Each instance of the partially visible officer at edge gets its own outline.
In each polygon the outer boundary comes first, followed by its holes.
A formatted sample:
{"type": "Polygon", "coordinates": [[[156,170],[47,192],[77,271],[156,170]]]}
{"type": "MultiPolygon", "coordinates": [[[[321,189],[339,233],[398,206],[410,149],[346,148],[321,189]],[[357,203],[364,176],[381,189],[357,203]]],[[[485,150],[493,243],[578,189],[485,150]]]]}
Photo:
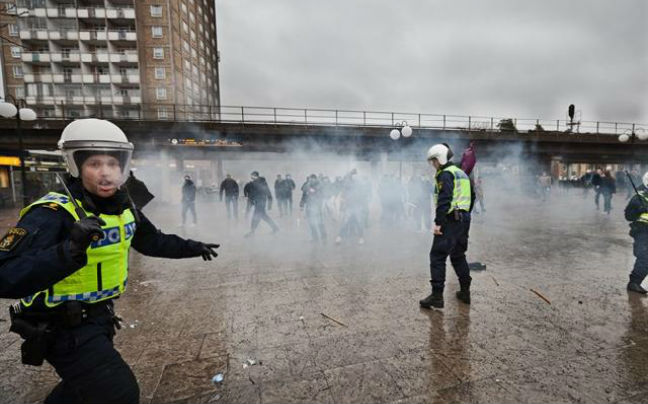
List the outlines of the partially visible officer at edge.
{"type": "Polygon", "coordinates": [[[474,195],[468,176],[458,167],[451,162],[452,152],[446,144],[438,144],[433,146],[428,150],[427,157],[428,163],[434,166],[436,173],[435,177],[436,181],[435,198],[436,214],[434,226],[434,238],[430,253],[430,264],[432,293],[427,297],[419,301],[421,307],[428,308],[444,308],[443,294],[445,285],[446,261],[449,255],[453,267],[459,279],[460,289],[456,294],[457,298],[466,304],[470,304],[470,289],[471,279],[465,254],[468,246],[468,238],[471,218],[470,213],[474,199],[474,195]]]}
{"type": "Polygon", "coordinates": [[[10,308],[12,324],[10,331],[19,333],[25,340],[21,348],[23,363],[40,366],[45,358],[62,379],[46,399],[44,403],[139,403],[139,387],[131,370],[113,346],[113,339],[120,320],[114,315],[113,300],[125,292],[128,276],[128,253],[130,245],[141,253],[149,256],[173,258],[203,257],[206,261],[216,257],[217,244],[208,244],[161,233],[135,206],[122,185],[127,177],[133,146],[117,126],[107,121],[95,119],[83,119],[72,122],[64,129],[59,144],[71,175],[68,187],[82,209],[76,209],[67,194],[51,192],[22,210],[18,224],[0,240],[0,298],[22,299],[10,308]]]}
{"type": "Polygon", "coordinates": [[[626,290],[646,295],[648,291],[641,286],[641,284],[648,274],[648,172],[644,174],[642,181],[644,183],[638,187],[638,192],[630,200],[625,209],[625,216],[626,220],[630,221],[630,236],[634,239],[633,248],[633,253],[636,259],[633,269],[629,277],[629,282],[626,290]]]}

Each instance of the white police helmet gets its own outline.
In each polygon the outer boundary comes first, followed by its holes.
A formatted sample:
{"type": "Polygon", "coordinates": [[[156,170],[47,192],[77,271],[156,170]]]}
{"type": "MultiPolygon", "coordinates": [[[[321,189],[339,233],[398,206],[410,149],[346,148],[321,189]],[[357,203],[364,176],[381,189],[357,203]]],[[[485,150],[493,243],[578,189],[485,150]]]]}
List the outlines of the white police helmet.
{"type": "Polygon", "coordinates": [[[128,178],[131,157],[134,147],[128,140],[123,131],[116,125],[106,120],[90,118],[76,120],[67,125],[63,131],[58,146],[68,167],[69,173],[74,177],[80,177],[80,169],[86,157],[96,154],[108,154],[118,159],[122,173],[120,185],[128,178]]]}
{"type": "Polygon", "coordinates": [[[449,148],[442,144],[436,144],[428,149],[427,156],[427,160],[429,161],[436,158],[441,165],[445,165],[449,160],[449,148]]]}

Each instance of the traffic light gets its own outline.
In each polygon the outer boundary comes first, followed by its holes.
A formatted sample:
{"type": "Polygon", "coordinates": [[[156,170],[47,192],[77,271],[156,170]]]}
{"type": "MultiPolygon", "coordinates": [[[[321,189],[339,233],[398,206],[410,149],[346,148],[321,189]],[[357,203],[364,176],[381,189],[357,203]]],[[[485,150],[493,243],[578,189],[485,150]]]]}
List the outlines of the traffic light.
{"type": "Polygon", "coordinates": [[[575,108],[574,104],[570,104],[568,108],[568,114],[571,122],[573,122],[575,110],[575,108]]]}

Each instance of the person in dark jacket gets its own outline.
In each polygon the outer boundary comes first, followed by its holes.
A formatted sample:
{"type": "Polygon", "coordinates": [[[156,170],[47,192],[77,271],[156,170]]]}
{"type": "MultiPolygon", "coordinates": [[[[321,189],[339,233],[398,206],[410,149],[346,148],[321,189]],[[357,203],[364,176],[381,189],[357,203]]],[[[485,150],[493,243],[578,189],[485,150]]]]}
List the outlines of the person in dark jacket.
{"type": "Polygon", "coordinates": [[[595,201],[596,209],[598,210],[600,205],[599,204],[601,194],[601,190],[600,188],[601,184],[602,176],[603,173],[601,169],[597,169],[595,173],[592,174],[590,182],[595,191],[595,201]]]}
{"type": "Polygon", "coordinates": [[[627,286],[628,291],[644,294],[648,293],[641,285],[648,274],[648,172],[642,177],[642,183],[638,188],[637,192],[630,200],[625,209],[625,219],[630,222],[630,236],[634,239],[633,249],[633,253],[636,258],[633,269],[629,277],[629,282],[627,286]]]}
{"type": "Polygon", "coordinates": [[[238,220],[238,209],[239,187],[238,183],[232,178],[230,174],[227,174],[226,178],[220,185],[220,201],[223,202],[223,194],[225,194],[225,201],[227,213],[227,218],[231,220],[232,214],[236,220],[238,220]]]}
{"type": "Polygon", "coordinates": [[[268,215],[266,211],[266,205],[268,210],[271,210],[272,204],[272,194],[264,177],[260,177],[258,171],[251,172],[251,179],[252,179],[248,197],[250,201],[251,205],[254,209],[251,225],[251,231],[244,236],[249,237],[253,236],[261,220],[264,220],[272,229],[275,234],[279,229],[275,223],[268,215]]]}
{"type": "Polygon", "coordinates": [[[281,176],[282,175],[277,175],[274,185],[275,199],[277,203],[279,209],[280,217],[285,216],[287,211],[287,203],[286,198],[285,185],[284,181],[281,176]]]}
{"type": "Polygon", "coordinates": [[[308,222],[312,237],[312,241],[316,242],[320,241],[325,242],[327,238],[326,227],[325,229],[324,221],[323,206],[325,197],[323,185],[315,174],[311,174],[306,183],[302,188],[303,190],[302,197],[300,201],[300,208],[305,210],[305,215],[308,222]]]}
{"type": "Polygon", "coordinates": [[[243,194],[246,199],[246,200],[245,218],[246,222],[249,217],[250,212],[252,208],[252,202],[250,198],[251,190],[253,186],[252,181],[248,181],[243,188],[243,194]]]}
{"type": "Polygon", "coordinates": [[[189,175],[185,175],[184,180],[185,180],[182,189],[182,225],[184,226],[186,222],[186,214],[188,210],[192,213],[193,221],[193,225],[196,225],[197,222],[195,206],[196,191],[196,187],[194,183],[189,175]]]}
{"type": "Polygon", "coordinates": [[[609,170],[605,170],[602,175],[600,184],[599,189],[604,201],[604,212],[608,214],[610,213],[612,208],[611,204],[612,196],[616,191],[616,186],[614,178],[609,170]]]}
{"type": "Polygon", "coordinates": [[[62,380],[45,399],[45,403],[139,403],[139,386],[130,368],[113,346],[113,338],[120,323],[113,310],[114,300],[125,292],[128,276],[128,253],[131,246],[144,255],[171,258],[201,257],[211,260],[218,245],[189,240],[160,232],[120,187],[125,182],[133,146],[119,128],[110,122],[96,119],[75,120],[65,128],[59,143],[72,178],[66,181],[69,190],[64,193],[50,192],[21,211],[19,221],[0,241],[0,298],[21,299],[10,308],[11,329],[24,339],[21,349],[23,363],[40,367],[45,359],[53,366],[62,380]]]}
{"type": "Polygon", "coordinates": [[[287,213],[292,217],[293,209],[293,193],[296,188],[296,185],[290,174],[286,174],[284,180],[285,194],[285,198],[287,205],[287,213]]]}

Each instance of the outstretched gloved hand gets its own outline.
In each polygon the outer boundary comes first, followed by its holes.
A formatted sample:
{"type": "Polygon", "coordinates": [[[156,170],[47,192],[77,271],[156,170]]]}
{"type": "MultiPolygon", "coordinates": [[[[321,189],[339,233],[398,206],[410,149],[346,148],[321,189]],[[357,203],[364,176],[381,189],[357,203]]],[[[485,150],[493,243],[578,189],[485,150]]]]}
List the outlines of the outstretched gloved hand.
{"type": "Polygon", "coordinates": [[[212,260],[212,256],[214,258],[218,256],[217,252],[215,250],[221,246],[218,244],[214,244],[200,243],[201,251],[201,255],[203,259],[203,260],[207,261],[212,260]]]}

